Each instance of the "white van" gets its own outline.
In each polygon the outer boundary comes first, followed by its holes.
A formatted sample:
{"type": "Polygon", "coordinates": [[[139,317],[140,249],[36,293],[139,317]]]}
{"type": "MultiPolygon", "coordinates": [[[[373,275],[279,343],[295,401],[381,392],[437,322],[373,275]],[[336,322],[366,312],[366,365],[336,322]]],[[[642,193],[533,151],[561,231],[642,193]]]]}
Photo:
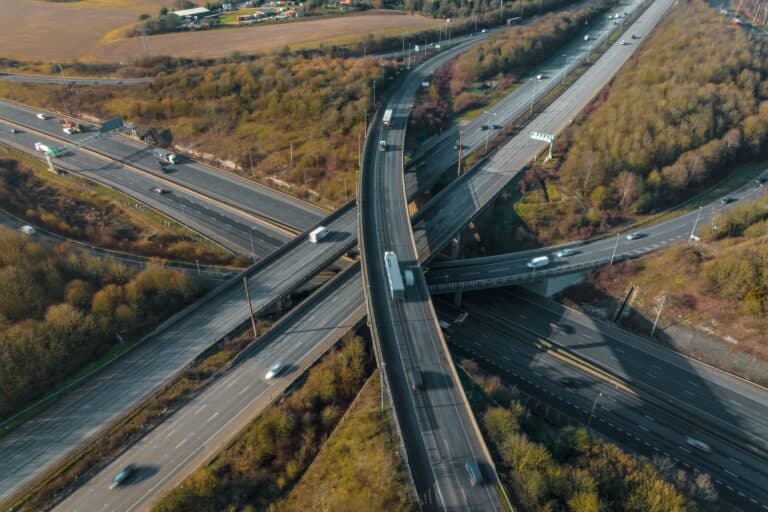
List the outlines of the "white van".
{"type": "Polygon", "coordinates": [[[535,257],[526,264],[530,268],[539,268],[548,266],[550,264],[550,260],[548,256],[541,256],[539,257],[535,257]]]}
{"type": "Polygon", "coordinates": [[[20,228],[20,231],[28,235],[32,235],[35,234],[36,230],[32,226],[28,225],[25,225],[20,228]]]}
{"type": "Polygon", "coordinates": [[[310,232],[308,236],[310,243],[317,243],[328,234],[327,228],[323,226],[319,226],[310,232]]]}

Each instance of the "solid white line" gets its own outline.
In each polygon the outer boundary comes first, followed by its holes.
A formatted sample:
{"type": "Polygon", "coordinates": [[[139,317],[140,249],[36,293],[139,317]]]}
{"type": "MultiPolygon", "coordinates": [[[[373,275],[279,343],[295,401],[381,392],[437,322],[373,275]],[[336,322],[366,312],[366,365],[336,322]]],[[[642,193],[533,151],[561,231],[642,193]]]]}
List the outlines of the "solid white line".
{"type": "Polygon", "coordinates": [[[239,393],[238,391],[238,395],[240,395],[246,392],[250,387],[251,386],[245,386],[239,393]]]}
{"type": "Polygon", "coordinates": [[[213,414],[213,415],[208,418],[207,422],[209,422],[211,421],[219,415],[219,413],[218,411],[213,414]]]}
{"type": "Polygon", "coordinates": [[[165,435],[166,439],[170,437],[175,433],[175,429],[171,430],[166,436],[165,435]]]}
{"type": "Polygon", "coordinates": [[[741,465],[742,463],[741,461],[734,459],[736,458],[730,457],[729,458],[730,460],[735,463],[741,465]]]}
{"type": "Polygon", "coordinates": [[[205,408],[207,407],[207,404],[204,404],[198,408],[193,414],[193,415],[197,415],[200,412],[205,408]]]}
{"type": "Polygon", "coordinates": [[[181,446],[185,444],[188,438],[184,438],[181,442],[176,445],[175,449],[179,449],[181,446]]]}

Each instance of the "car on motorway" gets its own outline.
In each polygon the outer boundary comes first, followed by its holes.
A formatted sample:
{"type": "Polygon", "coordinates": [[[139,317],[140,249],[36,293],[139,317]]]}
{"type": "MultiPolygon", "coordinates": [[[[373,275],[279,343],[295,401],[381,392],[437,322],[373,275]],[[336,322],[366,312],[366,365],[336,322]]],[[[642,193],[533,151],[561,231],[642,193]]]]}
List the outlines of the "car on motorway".
{"type": "Polygon", "coordinates": [[[631,39],[639,39],[639,36],[635,34],[632,34],[631,37],[631,39]]]}
{"type": "Polygon", "coordinates": [[[154,193],[159,194],[166,194],[170,193],[170,190],[159,187],[154,187],[150,190],[154,193]]]}
{"type": "Polygon", "coordinates": [[[536,257],[530,260],[527,264],[527,268],[539,268],[547,266],[550,264],[550,259],[546,256],[539,256],[541,257],[536,257]]]}
{"type": "Polygon", "coordinates": [[[556,252],[555,255],[558,258],[562,258],[566,257],[571,256],[577,253],[577,251],[573,249],[569,248],[567,248],[556,252]]]}
{"type": "Polygon", "coordinates": [[[269,368],[265,376],[265,380],[270,380],[278,376],[283,369],[284,366],[282,362],[276,362],[269,368]]]}
{"type": "Polygon", "coordinates": [[[12,134],[14,134],[18,133],[16,129],[12,128],[8,131],[12,134]]]}
{"type": "Polygon", "coordinates": [[[562,377],[559,381],[562,386],[569,388],[573,388],[575,389],[583,387],[586,385],[585,381],[574,377],[562,377]]]}
{"type": "Polygon", "coordinates": [[[386,151],[387,147],[387,144],[385,140],[380,140],[379,143],[379,151],[386,151]]]}
{"type": "Polygon", "coordinates": [[[42,120],[46,120],[46,115],[42,113],[35,114],[37,118],[42,120]]]}
{"type": "Polygon", "coordinates": [[[707,453],[711,453],[711,447],[706,443],[700,440],[690,437],[686,437],[686,443],[691,446],[703,452],[707,453]]]}
{"type": "Polygon", "coordinates": [[[465,462],[465,468],[468,474],[470,481],[471,487],[476,487],[482,483],[483,479],[479,467],[475,459],[470,459],[465,462]]]}
{"type": "Polygon", "coordinates": [[[732,197],[728,196],[721,199],[721,204],[726,205],[736,201],[736,199],[732,197]]]}
{"type": "Polygon", "coordinates": [[[629,241],[636,240],[641,238],[645,235],[644,234],[639,232],[634,232],[627,235],[625,236],[626,240],[631,240],[629,241]]]}
{"type": "Polygon", "coordinates": [[[623,46],[627,45],[628,44],[626,40],[621,40],[620,44],[623,46]]]}
{"type": "Polygon", "coordinates": [[[537,74],[536,77],[537,80],[542,80],[543,78],[543,74],[537,74]]]}
{"type": "Polygon", "coordinates": [[[117,473],[113,479],[109,487],[111,490],[121,485],[126,482],[131,475],[135,472],[135,466],[132,464],[128,464],[117,473]]]}

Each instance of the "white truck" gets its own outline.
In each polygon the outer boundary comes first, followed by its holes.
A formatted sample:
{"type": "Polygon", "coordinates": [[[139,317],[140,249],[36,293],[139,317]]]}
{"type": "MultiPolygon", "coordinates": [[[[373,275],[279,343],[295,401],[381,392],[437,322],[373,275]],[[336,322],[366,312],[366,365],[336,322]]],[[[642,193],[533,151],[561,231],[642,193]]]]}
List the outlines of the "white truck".
{"type": "Polygon", "coordinates": [[[156,158],[157,158],[161,165],[175,165],[178,161],[178,157],[173,153],[163,150],[157,149],[154,153],[156,158]]]}
{"type": "Polygon", "coordinates": [[[391,122],[393,111],[392,109],[386,109],[383,116],[383,126],[385,127],[389,127],[391,122]]]}
{"type": "Polygon", "coordinates": [[[402,300],[405,296],[405,290],[402,278],[399,262],[396,254],[392,251],[385,251],[384,256],[385,267],[390,291],[390,296],[392,300],[402,300]]]}
{"type": "Polygon", "coordinates": [[[550,263],[550,258],[547,256],[539,256],[541,257],[536,257],[530,260],[526,265],[530,268],[540,268],[548,266],[550,263]]]}
{"type": "Polygon", "coordinates": [[[317,243],[326,236],[327,236],[328,232],[327,228],[323,226],[319,226],[310,232],[308,236],[310,243],[317,243]]]}

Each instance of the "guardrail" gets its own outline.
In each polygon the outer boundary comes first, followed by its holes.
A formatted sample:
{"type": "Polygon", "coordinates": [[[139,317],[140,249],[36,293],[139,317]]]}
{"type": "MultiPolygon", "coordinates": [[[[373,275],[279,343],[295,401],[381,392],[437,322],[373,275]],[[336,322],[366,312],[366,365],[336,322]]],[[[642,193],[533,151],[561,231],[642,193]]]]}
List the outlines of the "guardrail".
{"type": "MultiPolygon", "coordinates": [[[[502,287],[525,282],[529,282],[560,275],[572,273],[608,264],[611,262],[611,258],[607,257],[576,264],[554,267],[546,269],[512,274],[494,277],[444,283],[433,283],[429,284],[430,293],[445,293],[457,291],[466,291],[502,287]]],[[[640,253],[627,253],[616,255],[613,259],[614,263],[639,256],[647,251],[640,253]]]]}

